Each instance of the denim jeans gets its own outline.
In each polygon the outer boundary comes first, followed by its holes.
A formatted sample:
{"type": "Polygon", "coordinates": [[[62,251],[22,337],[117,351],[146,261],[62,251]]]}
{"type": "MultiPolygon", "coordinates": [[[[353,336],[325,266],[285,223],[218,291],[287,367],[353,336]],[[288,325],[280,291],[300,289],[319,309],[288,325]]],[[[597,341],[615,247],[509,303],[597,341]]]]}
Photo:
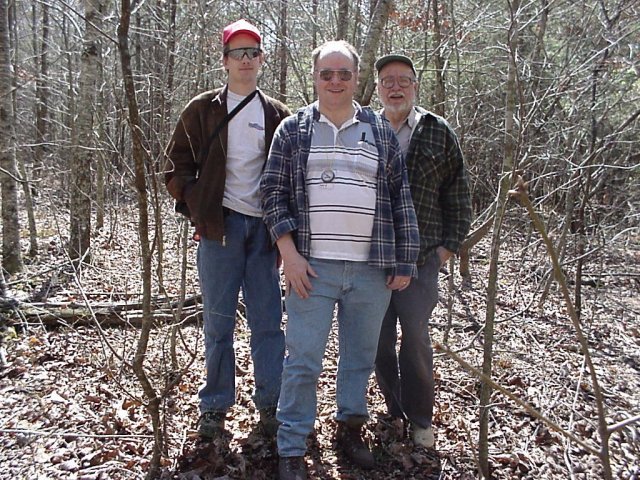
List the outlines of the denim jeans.
{"type": "Polygon", "coordinates": [[[319,277],[311,279],[312,288],[309,298],[301,299],[294,291],[286,297],[287,314],[286,337],[287,354],[284,364],[282,387],[276,418],[281,422],[277,438],[279,456],[303,456],[306,450],[306,437],[313,429],[317,408],[317,382],[322,370],[322,362],[333,320],[334,306],[338,305],[337,321],[338,325],[339,356],[336,391],[336,420],[345,420],[350,417],[364,417],[368,415],[366,395],[368,380],[373,370],[381,322],[392,292],[386,286],[386,276],[383,270],[371,267],[364,262],[323,260],[312,258],[310,264],[319,277]]]}
{"type": "Polygon", "coordinates": [[[239,291],[242,286],[247,321],[251,334],[250,344],[255,380],[253,401],[258,409],[276,406],[279,395],[284,354],[284,334],[281,327],[282,315],[281,291],[276,261],[276,250],[271,247],[266,227],[261,218],[248,216],[232,211],[225,218],[225,246],[221,242],[201,238],[197,253],[197,263],[203,299],[204,339],[205,353],[206,381],[199,391],[201,412],[216,410],[225,411],[235,403],[235,366],[234,333],[239,291]]]}
{"type": "Polygon", "coordinates": [[[376,361],[376,378],[385,399],[389,415],[405,418],[422,428],[430,427],[432,422],[434,399],[433,352],[428,328],[430,316],[438,301],[438,274],[440,267],[439,255],[434,251],[427,259],[424,265],[418,267],[418,278],[412,280],[408,288],[402,291],[394,291],[381,330],[376,361]],[[402,339],[398,357],[396,350],[398,319],[401,325],[402,339]]]}

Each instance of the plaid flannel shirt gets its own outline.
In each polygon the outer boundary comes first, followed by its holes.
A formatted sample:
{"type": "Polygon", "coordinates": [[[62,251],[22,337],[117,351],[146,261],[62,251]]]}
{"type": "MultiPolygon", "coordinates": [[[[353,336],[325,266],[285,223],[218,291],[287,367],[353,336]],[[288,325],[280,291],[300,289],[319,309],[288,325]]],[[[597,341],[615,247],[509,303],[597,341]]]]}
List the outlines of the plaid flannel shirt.
{"type": "MultiPolygon", "coordinates": [[[[358,121],[370,122],[379,156],[376,208],[368,263],[372,266],[385,269],[389,275],[417,276],[416,262],[419,246],[419,238],[415,213],[411,200],[406,167],[399,144],[392,129],[386,120],[368,108],[363,108],[354,102],[358,121]]],[[[309,259],[311,241],[306,184],[306,168],[312,140],[313,122],[321,117],[316,103],[300,109],[297,113],[284,120],[276,130],[261,182],[262,205],[265,221],[274,242],[283,235],[290,232],[293,236],[299,253],[309,259]]]]}
{"type": "Polygon", "coordinates": [[[472,215],[472,209],[467,174],[462,153],[456,134],[444,119],[420,107],[414,107],[418,113],[418,121],[413,131],[406,159],[412,198],[417,216],[420,234],[420,249],[418,265],[424,264],[429,253],[440,245],[453,252],[458,252],[460,245],[469,231],[472,215]]]}

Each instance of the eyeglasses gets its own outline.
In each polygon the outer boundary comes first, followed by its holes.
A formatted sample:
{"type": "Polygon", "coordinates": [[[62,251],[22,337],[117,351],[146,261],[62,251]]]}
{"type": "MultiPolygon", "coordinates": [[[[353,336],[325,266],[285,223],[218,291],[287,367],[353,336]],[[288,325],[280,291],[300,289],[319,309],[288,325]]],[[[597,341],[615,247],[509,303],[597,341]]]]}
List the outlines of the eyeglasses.
{"type": "Polygon", "coordinates": [[[331,81],[335,74],[337,74],[340,81],[347,81],[351,80],[353,76],[353,72],[349,70],[330,70],[326,69],[324,70],[319,70],[318,74],[321,80],[326,81],[331,81]]]}
{"type": "Polygon", "coordinates": [[[244,58],[245,54],[249,60],[253,59],[259,56],[262,52],[261,48],[253,47],[248,47],[244,48],[239,48],[231,49],[223,53],[235,60],[241,60],[244,58]]]}
{"type": "Polygon", "coordinates": [[[393,87],[397,81],[398,86],[402,88],[406,88],[413,84],[416,81],[412,78],[407,76],[392,77],[394,76],[387,76],[379,80],[383,88],[389,89],[393,87]]]}

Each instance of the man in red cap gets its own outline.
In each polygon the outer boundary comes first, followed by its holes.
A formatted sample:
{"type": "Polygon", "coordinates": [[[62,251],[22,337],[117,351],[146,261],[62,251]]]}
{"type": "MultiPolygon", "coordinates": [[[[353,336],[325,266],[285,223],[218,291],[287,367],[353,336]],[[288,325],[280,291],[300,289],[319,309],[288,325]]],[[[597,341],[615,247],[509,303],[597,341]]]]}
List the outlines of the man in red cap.
{"type": "Polygon", "coordinates": [[[263,221],[259,193],[259,182],[276,127],[290,112],[285,105],[261,92],[257,87],[257,76],[264,61],[260,31],[246,20],[239,20],[224,28],[222,36],[223,50],[222,63],[228,75],[227,84],[221,88],[205,92],[192,99],[181,114],[167,150],[168,164],[165,180],[169,193],[177,200],[176,209],[188,216],[195,227],[194,239],[198,240],[197,265],[202,292],[205,345],[206,381],[199,391],[200,411],[198,430],[201,437],[213,439],[222,433],[227,410],[235,404],[235,361],[233,341],[239,291],[242,287],[248,325],[251,331],[251,351],[255,378],[254,403],[260,413],[260,422],[265,433],[273,436],[278,428],[275,411],[279,396],[284,352],[284,337],[281,325],[282,311],[277,256],[263,221]]]}

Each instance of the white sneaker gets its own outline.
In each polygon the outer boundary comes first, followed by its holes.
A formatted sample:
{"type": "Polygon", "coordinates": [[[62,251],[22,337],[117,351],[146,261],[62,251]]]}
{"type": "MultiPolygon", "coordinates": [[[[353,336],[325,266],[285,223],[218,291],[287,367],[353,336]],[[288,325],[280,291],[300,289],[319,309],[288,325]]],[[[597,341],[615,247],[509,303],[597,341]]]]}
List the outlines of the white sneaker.
{"type": "Polygon", "coordinates": [[[419,427],[415,425],[412,425],[412,430],[411,437],[415,445],[427,448],[431,448],[435,445],[435,440],[433,431],[433,427],[423,428],[419,427]]]}

